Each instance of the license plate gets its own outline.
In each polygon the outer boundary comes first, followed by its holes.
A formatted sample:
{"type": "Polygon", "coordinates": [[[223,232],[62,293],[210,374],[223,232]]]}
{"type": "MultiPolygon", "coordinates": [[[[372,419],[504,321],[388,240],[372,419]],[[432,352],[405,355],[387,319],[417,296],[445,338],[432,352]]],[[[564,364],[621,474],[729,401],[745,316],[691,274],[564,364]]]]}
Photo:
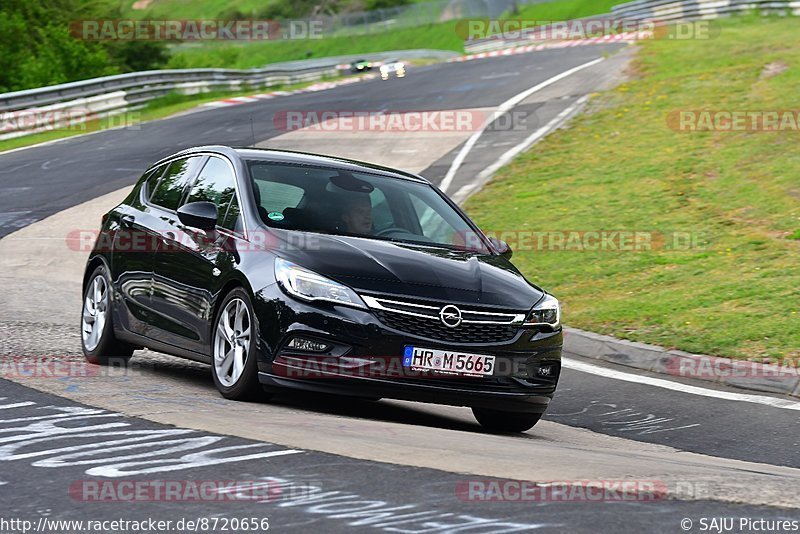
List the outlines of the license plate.
{"type": "Polygon", "coordinates": [[[431,349],[409,346],[405,346],[403,365],[414,370],[431,370],[449,374],[454,374],[470,376],[483,376],[492,375],[495,365],[495,356],[470,354],[453,351],[431,349]]]}

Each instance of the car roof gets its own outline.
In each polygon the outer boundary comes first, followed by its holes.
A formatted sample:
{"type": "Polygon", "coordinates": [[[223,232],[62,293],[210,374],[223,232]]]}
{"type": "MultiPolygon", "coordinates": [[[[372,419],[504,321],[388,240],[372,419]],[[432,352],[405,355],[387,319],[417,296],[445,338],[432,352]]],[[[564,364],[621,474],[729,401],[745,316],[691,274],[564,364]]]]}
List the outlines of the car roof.
{"type": "Polygon", "coordinates": [[[197,152],[212,152],[231,157],[235,155],[244,160],[260,160],[279,163],[314,166],[353,172],[360,172],[383,175],[383,176],[430,184],[428,180],[415,174],[396,169],[365,162],[325,155],[297,151],[244,147],[231,147],[218,145],[196,147],[184,150],[169,157],[185,155],[190,155],[197,152]]]}

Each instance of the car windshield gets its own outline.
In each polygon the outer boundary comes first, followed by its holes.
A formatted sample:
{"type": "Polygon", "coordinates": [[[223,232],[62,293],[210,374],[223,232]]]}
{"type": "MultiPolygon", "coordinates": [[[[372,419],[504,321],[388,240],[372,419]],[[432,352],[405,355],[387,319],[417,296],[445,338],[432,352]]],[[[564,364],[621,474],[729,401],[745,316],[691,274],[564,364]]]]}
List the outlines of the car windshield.
{"type": "Polygon", "coordinates": [[[425,245],[485,253],[489,252],[485,244],[468,222],[428,184],[371,174],[345,171],[336,169],[292,165],[250,160],[248,164],[260,217],[268,226],[287,229],[425,245]]]}

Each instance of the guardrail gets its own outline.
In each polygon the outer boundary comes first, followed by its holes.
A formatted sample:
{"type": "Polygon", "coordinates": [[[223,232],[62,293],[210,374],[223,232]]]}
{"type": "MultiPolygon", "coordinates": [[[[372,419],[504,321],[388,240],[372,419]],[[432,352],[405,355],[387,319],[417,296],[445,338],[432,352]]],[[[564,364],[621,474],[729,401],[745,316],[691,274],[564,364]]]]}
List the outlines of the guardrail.
{"type": "Polygon", "coordinates": [[[637,20],[650,19],[656,21],[672,21],[706,19],[752,11],[758,11],[764,13],[788,15],[800,15],[800,1],[788,0],[685,0],[681,1],[669,0],[637,0],[612,7],[611,17],[637,20]]]}
{"type": "Polygon", "coordinates": [[[122,113],[138,107],[153,99],[174,91],[184,94],[194,94],[218,90],[236,90],[253,89],[311,81],[338,74],[337,63],[306,68],[285,69],[269,68],[246,71],[229,69],[192,69],[149,71],[111,76],[24,91],[0,94],[0,139],[7,139],[45,130],[79,124],[91,119],[122,113]]]}
{"type": "MultiPolygon", "coordinates": [[[[705,20],[753,11],[766,14],[793,15],[800,16],[800,1],[796,0],[636,0],[614,6],[610,13],[576,20],[587,20],[610,19],[616,21],[651,22],[654,26],[683,21],[705,20]]],[[[533,44],[542,43],[541,39],[525,37],[505,39],[500,36],[469,41],[464,45],[467,53],[477,53],[533,44]]],[[[531,28],[533,35],[540,35],[545,27],[531,28]]]]}
{"type": "Polygon", "coordinates": [[[420,49],[287,62],[252,70],[220,69],[191,69],[147,71],[103,77],[40,88],[0,94],[0,140],[82,123],[88,120],[122,113],[142,106],[149,101],[171,92],[195,94],[217,90],[253,90],[283,85],[307,82],[338,75],[350,62],[366,57],[377,60],[397,57],[402,59],[429,58],[445,59],[457,55],[455,52],[420,49]]]}

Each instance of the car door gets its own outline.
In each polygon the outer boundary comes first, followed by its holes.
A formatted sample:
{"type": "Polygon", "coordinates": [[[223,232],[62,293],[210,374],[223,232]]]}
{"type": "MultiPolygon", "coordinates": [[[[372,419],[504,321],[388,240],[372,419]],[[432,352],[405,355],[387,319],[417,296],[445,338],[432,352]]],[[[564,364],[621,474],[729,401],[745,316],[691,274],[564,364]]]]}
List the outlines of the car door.
{"type": "Polygon", "coordinates": [[[164,236],[162,242],[164,249],[156,253],[154,269],[153,305],[164,317],[157,330],[152,333],[158,340],[203,354],[209,351],[214,298],[221,288],[222,274],[230,270],[236,262],[229,240],[237,222],[239,211],[236,199],[235,178],[233,167],[227,159],[211,155],[191,184],[183,203],[206,201],[215,203],[218,210],[217,229],[209,232],[183,225],[179,220],[175,224],[174,236],[164,236]]]}
{"type": "Polygon", "coordinates": [[[152,286],[153,242],[152,237],[159,220],[151,214],[147,206],[147,199],[158,183],[168,165],[164,164],[148,171],[138,187],[127,199],[110,213],[109,231],[113,238],[111,247],[110,270],[112,286],[122,305],[118,310],[118,320],[125,330],[141,335],[146,335],[148,326],[152,318],[150,311],[150,301],[152,286]]]}
{"type": "Polygon", "coordinates": [[[160,283],[156,273],[156,266],[161,255],[172,253],[172,244],[179,234],[177,210],[186,194],[193,178],[207,158],[206,156],[193,156],[173,160],[166,165],[165,172],[148,197],[144,211],[150,219],[146,228],[147,233],[146,240],[150,251],[149,260],[149,270],[151,274],[150,293],[148,304],[148,326],[146,336],[164,341],[163,331],[174,329],[168,303],[175,297],[164,293],[164,285],[160,283]]]}

